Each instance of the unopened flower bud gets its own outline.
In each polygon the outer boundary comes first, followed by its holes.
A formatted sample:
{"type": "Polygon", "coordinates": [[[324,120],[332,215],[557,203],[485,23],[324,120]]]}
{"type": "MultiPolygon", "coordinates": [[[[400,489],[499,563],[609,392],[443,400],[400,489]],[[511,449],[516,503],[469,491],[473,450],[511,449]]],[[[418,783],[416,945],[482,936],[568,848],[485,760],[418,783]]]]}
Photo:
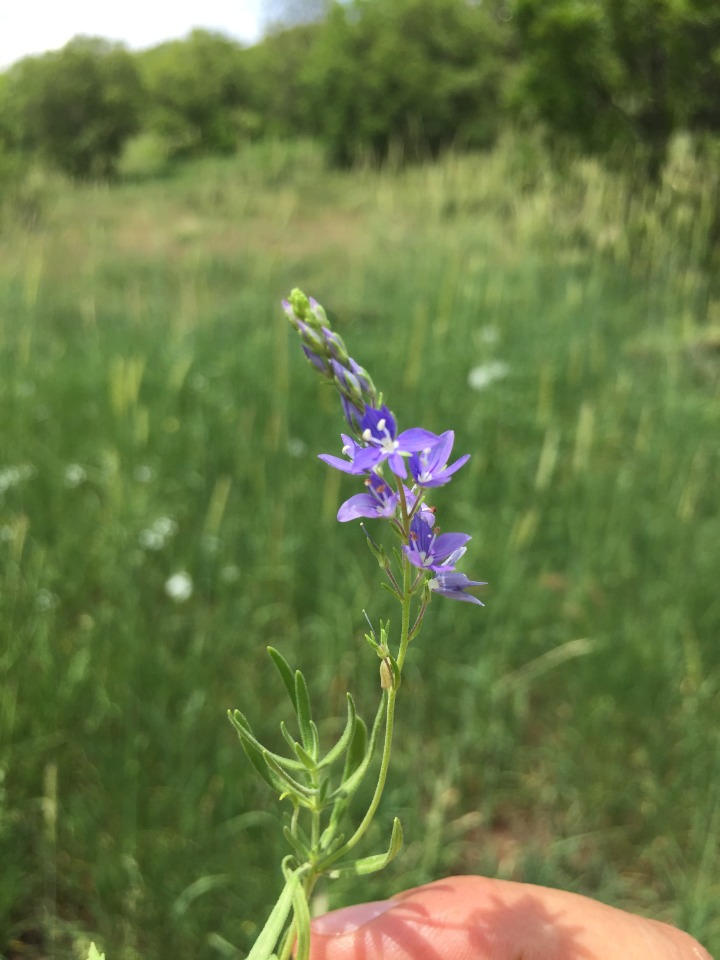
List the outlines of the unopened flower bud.
{"type": "Polygon", "coordinates": [[[312,297],[308,298],[309,311],[313,319],[316,323],[329,328],[330,327],[325,309],[312,297]]]}
{"type": "Polygon", "coordinates": [[[330,363],[334,376],[336,384],[341,394],[345,396],[353,405],[361,409],[363,408],[363,398],[359,383],[355,375],[345,368],[337,360],[331,360],[330,363]]]}
{"type": "Polygon", "coordinates": [[[328,351],[331,357],[340,363],[343,367],[348,368],[351,361],[342,338],[328,327],[324,325],[322,332],[328,351]]]}
{"type": "Polygon", "coordinates": [[[359,383],[360,390],[362,391],[364,405],[374,407],[378,407],[378,392],[370,376],[364,368],[351,358],[349,358],[348,363],[350,369],[359,383]]]}

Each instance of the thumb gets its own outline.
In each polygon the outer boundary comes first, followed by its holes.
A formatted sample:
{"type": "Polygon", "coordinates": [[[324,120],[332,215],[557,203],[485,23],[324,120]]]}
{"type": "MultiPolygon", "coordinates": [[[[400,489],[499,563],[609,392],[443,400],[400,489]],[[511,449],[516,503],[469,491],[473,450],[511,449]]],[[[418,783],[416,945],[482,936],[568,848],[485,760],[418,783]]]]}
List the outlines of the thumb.
{"type": "Polygon", "coordinates": [[[542,887],[477,877],[453,877],[410,890],[389,900],[353,906],[321,917],[313,922],[310,960],[503,960],[637,960],[713,960],[690,936],[659,922],[647,920],[578,895],[542,887]]]}

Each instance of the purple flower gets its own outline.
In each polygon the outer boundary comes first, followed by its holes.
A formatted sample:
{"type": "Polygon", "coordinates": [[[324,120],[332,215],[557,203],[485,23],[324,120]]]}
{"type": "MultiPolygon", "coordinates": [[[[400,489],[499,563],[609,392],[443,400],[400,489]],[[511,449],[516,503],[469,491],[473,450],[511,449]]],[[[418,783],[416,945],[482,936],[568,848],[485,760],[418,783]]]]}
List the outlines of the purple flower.
{"type": "Polygon", "coordinates": [[[355,461],[357,454],[364,449],[347,435],[341,434],[343,445],[342,452],[349,460],[343,460],[330,454],[320,454],[319,458],[333,467],[344,472],[356,474],[364,471],[355,469],[355,461]]]}
{"type": "Polygon", "coordinates": [[[384,405],[378,409],[367,407],[360,423],[361,435],[366,447],[356,455],[352,472],[362,473],[371,471],[386,459],[393,473],[402,478],[407,476],[404,457],[432,445],[438,439],[436,435],[421,428],[413,428],[398,435],[396,421],[390,410],[384,405]]]}
{"type": "Polygon", "coordinates": [[[421,515],[416,515],[411,522],[410,533],[410,541],[408,545],[403,546],[403,550],[412,564],[421,569],[432,570],[438,572],[445,572],[454,570],[455,564],[466,551],[465,544],[472,538],[468,535],[460,533],[434,534],[432,529],[421,515]]]}
{"type": "Polygon", "coordinates": [[[371,518],[391,518],[395,514],[399,500],[398,496],[382,477],[372,474],[365,482],[368,489],[367,493],[355,495],[343,503],[338,512],[337,517],[339,521],[344,522],[362,517],[371,518]]]}
{"type": "Polygon", "coordinates": [[[410,473],[417,484],[428,487],[435,487],[443,485],[449,481],[452,475],[468,461],[470,455],[464,455],[448,467],[448,461],[454,441],[454,431],[446,431],[437,438],[435,443],[411,455],[408,462],[410,473]]]}
{"type": "Polygon", "coordinates": [[[484,605],[477,597],[464,593],[468,588],[486,584],[484,582],[470,581],[465,574],[457,572],[448,572],[442,570],[437,572],[435,577],[428,581],[428,585],[431,590],[443,596],[453,599],[484,605]]]}

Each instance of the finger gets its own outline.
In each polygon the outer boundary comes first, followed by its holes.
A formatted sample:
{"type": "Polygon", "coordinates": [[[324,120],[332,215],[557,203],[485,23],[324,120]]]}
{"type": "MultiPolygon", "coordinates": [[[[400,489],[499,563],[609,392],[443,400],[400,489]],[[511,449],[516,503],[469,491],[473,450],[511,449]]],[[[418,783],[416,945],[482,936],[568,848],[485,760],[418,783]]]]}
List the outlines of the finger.
{"type": "Polygon", "coordinates": [[[553,889],[477,877],[453,877],[402,893],[390,900],[353,907],[326,915],[313,922],[310,960],[509,960],[712,960],[708,953],[686,934],[664,924],[644,919],[577,895],[553,889]]]}

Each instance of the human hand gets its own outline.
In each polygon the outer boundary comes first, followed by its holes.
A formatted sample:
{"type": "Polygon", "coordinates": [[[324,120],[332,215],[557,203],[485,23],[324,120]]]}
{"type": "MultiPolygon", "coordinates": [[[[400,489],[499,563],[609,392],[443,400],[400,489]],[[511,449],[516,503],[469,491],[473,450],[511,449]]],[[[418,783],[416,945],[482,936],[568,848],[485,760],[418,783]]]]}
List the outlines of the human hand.
{"type": "Polygon", "coordinates": [[[713,960],[705,949],[687,934],[661,922],[643,918],[572,893],[520,883],[469,876],[458,876],[406,891],[389,900],[359,905],[330,913],[313,921],[310,960],[713,960]]]}

